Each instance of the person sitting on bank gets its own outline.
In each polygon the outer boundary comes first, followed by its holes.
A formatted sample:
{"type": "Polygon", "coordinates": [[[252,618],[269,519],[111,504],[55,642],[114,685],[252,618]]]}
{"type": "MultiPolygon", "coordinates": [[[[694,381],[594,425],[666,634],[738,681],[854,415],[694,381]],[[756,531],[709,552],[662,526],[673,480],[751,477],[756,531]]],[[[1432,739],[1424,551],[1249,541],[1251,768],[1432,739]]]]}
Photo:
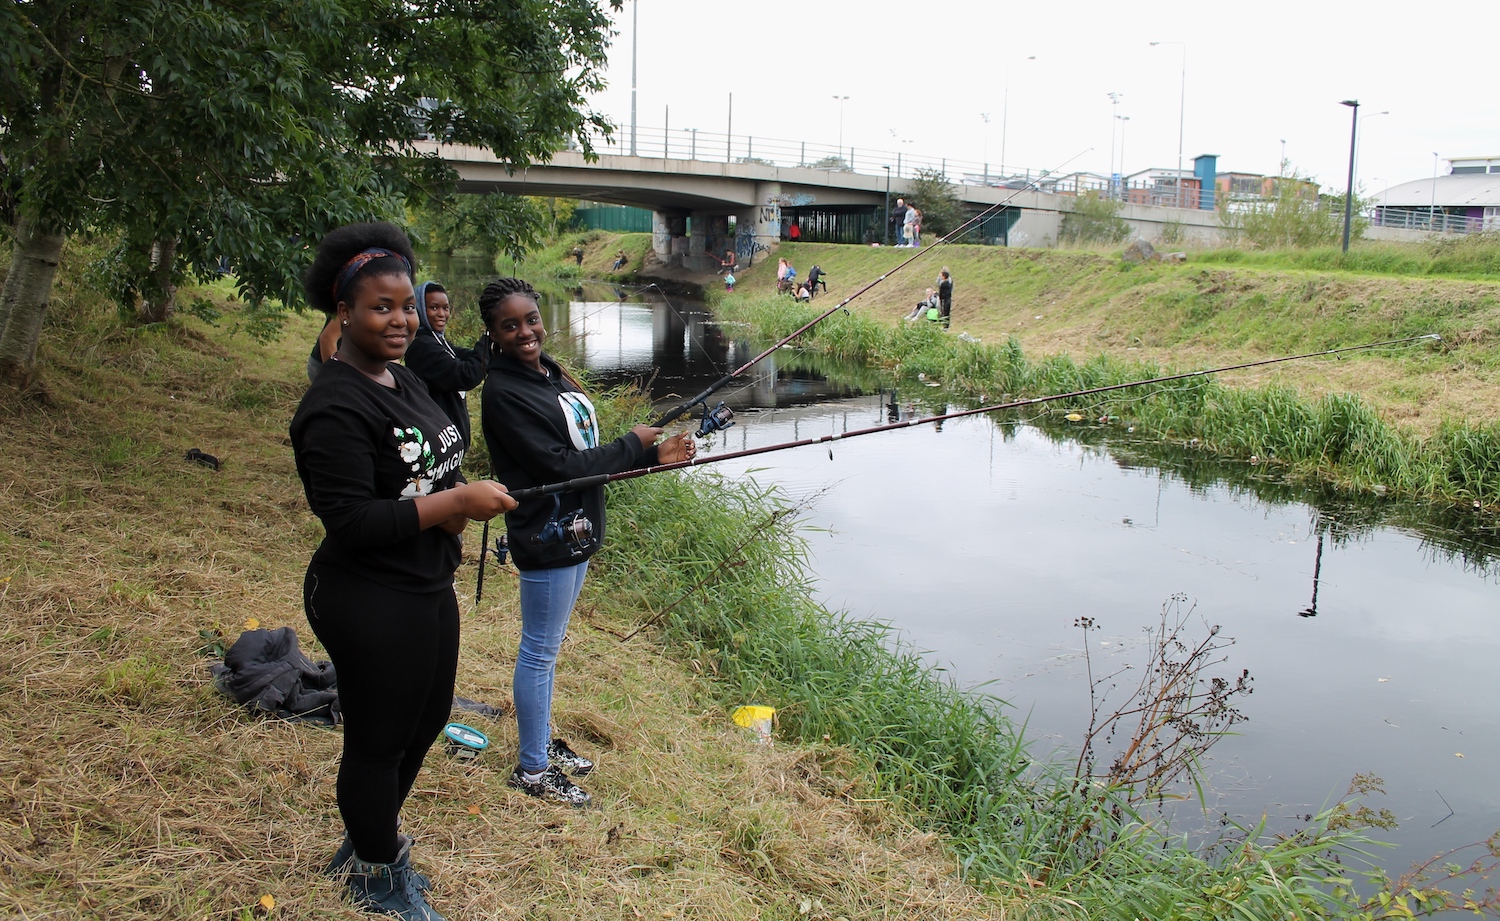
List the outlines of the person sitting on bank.
{"type": "Polygon", "coordinates": [[[929,287],[923,300],[919,301],[910,313],[903,318],[907,321],[915,321],[926,316],[931,319],[938,318],[928,311],[940,312],[940,303],[935,290],[929,287]]]}
{"type": "Polygon", "coordinates": [[[628,260],[625,250],[622,249],[617,252],[616,258],[611,268],[611,272],[617,272],[621,270],[628,260]]]}

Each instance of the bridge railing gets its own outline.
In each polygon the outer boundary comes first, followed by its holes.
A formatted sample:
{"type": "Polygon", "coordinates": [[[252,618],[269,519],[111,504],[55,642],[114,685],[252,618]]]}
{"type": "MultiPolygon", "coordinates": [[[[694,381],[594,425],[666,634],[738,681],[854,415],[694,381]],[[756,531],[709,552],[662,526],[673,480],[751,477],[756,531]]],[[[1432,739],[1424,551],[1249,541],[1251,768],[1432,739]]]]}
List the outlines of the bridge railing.
{"type": "Polygon", "coordinates": [[[624,126],[608,139],[596,135],[592,140],[596,151],[602,155],[636,155],[641,157],[736,163],[758,163],[767,165],[834,170],[883,177],[888,166],[893,178],[915,178],[920,171],[934,172],[955,183],[1001,187],[1020,185],[1041,175],[1038,171],[1007,167],[1003,173],[1000,164],[918,155],[909,151],[854,147],[749,135],[734,135],[688,128],[637,126],[633,150],[630,127],[624,126]]]}

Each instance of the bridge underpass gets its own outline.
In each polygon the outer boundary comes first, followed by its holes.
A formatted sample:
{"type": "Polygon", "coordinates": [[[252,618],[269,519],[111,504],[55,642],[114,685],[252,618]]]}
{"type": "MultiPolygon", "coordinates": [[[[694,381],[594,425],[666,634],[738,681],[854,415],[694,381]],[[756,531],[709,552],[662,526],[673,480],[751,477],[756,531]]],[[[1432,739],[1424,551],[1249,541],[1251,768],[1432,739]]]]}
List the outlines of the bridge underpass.
{"type": "MultiPolygon", "coordinates": [[[[459,174],[459,192],[478,193],[494,191],[532,196],[572,198],[647,208],[653,212],[653,248],[662,262],[704,272],[718,267],[717,256],[732,248],[743,262],[770,251],[784,236],[784,228],[792,219],[851,224],[851,215],[882,215],[888,192],[891,203],[907,192],[912,180],[833,169],[603,154],[589,163],[579,151],[559,151],[550,162],[512,170],[483,148],[427,143],[417,149],[438,155],[459,174]]],[[[1012,214],[995,223],[989,235],[1008,245],[1051,246],[1056,242],[1062,214],[1071,209],[1072,196],[958,183],[952,187],[960,200],[975,213],[1003,202],[1012,214]]],[[[1216,214],[1126,204],[1121,214],[1140,231],[1169,222],[1217,228],[1216,214]]]]}

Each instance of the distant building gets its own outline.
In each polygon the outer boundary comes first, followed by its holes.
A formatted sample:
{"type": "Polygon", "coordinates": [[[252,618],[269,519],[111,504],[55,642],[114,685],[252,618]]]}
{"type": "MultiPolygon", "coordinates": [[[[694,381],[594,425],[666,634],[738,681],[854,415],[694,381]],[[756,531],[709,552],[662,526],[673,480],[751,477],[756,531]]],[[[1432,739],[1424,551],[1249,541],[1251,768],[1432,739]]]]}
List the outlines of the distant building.
{"type": "Polygon", "coordinates": [[[1467,232],[1500,231],[1500,156],[1455,157],[1447,161],[1450,168],[1445,174],[1407,182],[1384,189],[1375,198],[1373,226],[1441,232],[1467,232]]]}

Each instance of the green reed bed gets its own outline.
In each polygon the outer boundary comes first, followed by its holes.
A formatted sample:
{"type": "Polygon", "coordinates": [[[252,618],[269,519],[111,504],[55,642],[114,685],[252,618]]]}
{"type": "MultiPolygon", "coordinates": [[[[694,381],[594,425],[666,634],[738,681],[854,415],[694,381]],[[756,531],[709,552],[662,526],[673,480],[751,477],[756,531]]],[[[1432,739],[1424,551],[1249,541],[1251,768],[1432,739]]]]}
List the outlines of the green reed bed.
{"type": "MultiPolygon", "coordinates": [[[[1226,456],[1282,465],[1290,475],[1321,479],[1349,488],[1500,510],[1500,425],[1452,421],[1426,439],[1385,420],[1357,395],[1331,394],[1312,401],[1285,387],[1235,388],[1205,376],[1026,407],[1026,416],[1080,414],[1087,420],[1114,417],[1118,423],[1226,456]]],[[[1064,355],[1029,360],[1015,339],[996,345],[961,339],[929,323],[891,327],[853,311],[837,313],[799,338],[798,345],[842,361],[884,368],[899,380],[919,377],[944,384],[949,392],[988,402],[1078,391],[1162,376],[1171,372],[1156,365],[1101,356],[1081,364],[1064,355]]],[[[721,316],[747,322],[766,338],[783,337],[816,315],[815,310],[784,298],[728,299],[720,305],[721,316]]]]}
{"type": "Polygon", "coordinates": [[[967,879],[1011,898],[1024,897],[1028,918],[1115,919],[1362,917],[1364,902],[1339,882],[1364,841],[1356,832],[1331,828],[1349,810],[1337,806],[1291,837],[1273,838],[1254,828],[1218,850],[1201,851],[1135,812],[1125,791],[1074,779],[1071,765],[1037,762],[998,699],[958,688],[880,626],[826,611],[813,599],[804,543],[795,530],[796,510],[775,490],[701,470],[691,475],[652,476],[610,487],[611,534],[630,548],[597,557],[598,578],[615,586],[610,602],[655,612],[663,639],[709,677],[723,707],[762,703],[778,707],[777,737],[809,746],[815,757],[834,759],[852,753],[863,767],[858,785],[838,791],[846,796],[892,800],[946,836],[967,879]]]}

